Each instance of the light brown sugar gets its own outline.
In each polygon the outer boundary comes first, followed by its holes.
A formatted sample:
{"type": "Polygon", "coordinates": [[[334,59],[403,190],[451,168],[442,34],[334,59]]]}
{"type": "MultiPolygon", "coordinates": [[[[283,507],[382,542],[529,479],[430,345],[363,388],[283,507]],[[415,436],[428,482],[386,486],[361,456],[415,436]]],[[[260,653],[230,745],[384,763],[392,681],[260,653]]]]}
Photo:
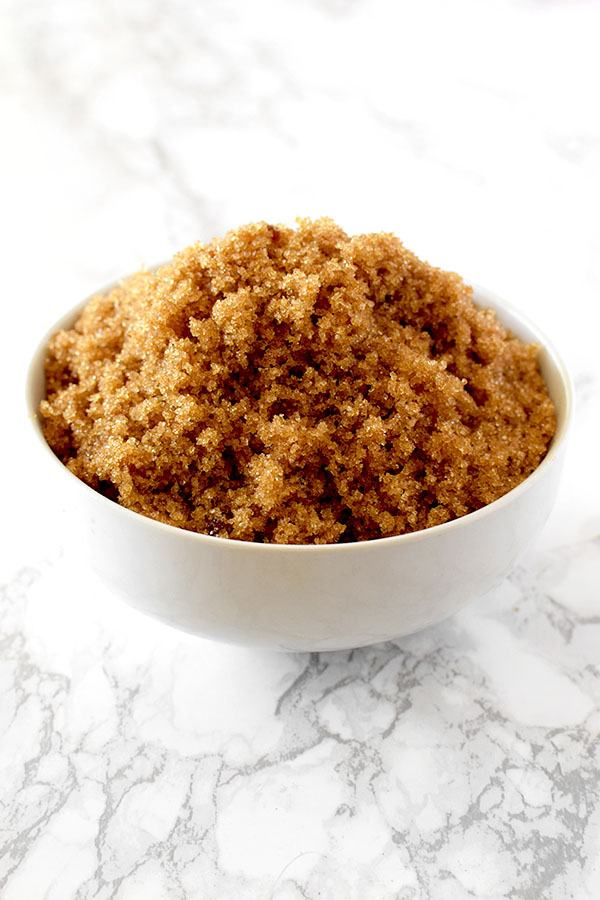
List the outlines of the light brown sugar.
{"type": "Polygon", "coordinates": [[[406,533],[443,523],[487,505],[520,483],[543,459],[555,429],[554,410],[538,368],[537,347],[515,339],[490,312],[473,304],[470,290],[456,274],[441,271],[414,257],[393,234],[348,236],[330,220],[300,220],[296,229],[259,223],[240,228],[209,244],[191,246],[156,272],[140,271],[106,295],[93,298],[71,330],[58,332],[50,343],[46,365],[47,395],[40,408],[48,444],[76,476],[120,504],[165,523],[219,537],[291,544],[359,541],[406,533]]]}

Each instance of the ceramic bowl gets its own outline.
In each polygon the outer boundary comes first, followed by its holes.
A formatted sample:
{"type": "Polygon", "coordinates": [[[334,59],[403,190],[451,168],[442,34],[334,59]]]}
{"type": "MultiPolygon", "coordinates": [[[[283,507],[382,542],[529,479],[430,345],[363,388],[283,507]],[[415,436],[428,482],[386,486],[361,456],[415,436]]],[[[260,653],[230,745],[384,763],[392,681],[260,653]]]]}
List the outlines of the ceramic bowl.
{"type": "Polygon", "coordinates": [[[27,404],[39,450],[46,465],[46,481],[67,511],[68,547],[77,546],[93,571],[116,593],[137,609],[182,630],[223,641],[285,650],[314,651],[346,649],[397,638],[438,622],[503,581],[547,519],[555,500],[572,414],[572,389],[568,373],[553,347],[525,317],[487,290],[478,288],[473,296],[478,305],[494,308],[500,321],[522,340],[541,344],[540,367],[557,412],[557,432],[543,462],[523,483],[493,503],[461,518],[417,533],[351,544],[306,546],[255,544],[197,534],[162,524],[117,505],[81,482],[58,460],[44,440],[36,412],[45,390],[43,369],[46,343],[56,330],[71,326],[87,301],[78,305],[48,331],[31,361],[27,386],[27,404]]]}

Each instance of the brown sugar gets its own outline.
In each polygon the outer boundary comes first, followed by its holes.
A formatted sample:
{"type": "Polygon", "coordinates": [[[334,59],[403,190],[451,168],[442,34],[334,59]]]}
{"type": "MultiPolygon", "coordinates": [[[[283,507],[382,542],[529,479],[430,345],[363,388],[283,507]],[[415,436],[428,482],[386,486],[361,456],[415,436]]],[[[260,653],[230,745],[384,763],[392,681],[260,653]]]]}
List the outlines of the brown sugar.
{"type": "Polygon", "coordinates": [[[478,308],[460,277],[421,262],[390,233],[349,237],[330,220],[299,220],[297,229],[260,223],[240,228],[207,245],[195,244],[156,272],[142,270],[105,295],[93,297],[71,330],[59,331],[50,342],[46,366],[47,398],[40,406],[46,441],[72,472],[96,490],[136,512],[185,529],[239,540],[296,544],[360,541],[402,534],[443,523],[485,506],[522,482],[542,461],[555,429],[554,410],[538,368],[536,345],[526,345],[506,331],[490,310],[478,308]]]}

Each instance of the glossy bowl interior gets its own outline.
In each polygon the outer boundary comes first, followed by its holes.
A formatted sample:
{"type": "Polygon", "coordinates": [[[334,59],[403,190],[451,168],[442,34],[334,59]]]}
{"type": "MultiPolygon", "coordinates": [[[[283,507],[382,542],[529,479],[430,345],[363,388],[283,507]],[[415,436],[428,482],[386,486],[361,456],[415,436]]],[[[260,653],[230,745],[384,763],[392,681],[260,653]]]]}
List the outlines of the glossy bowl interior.
{"type": "Polygon", "coordinates": [[[545,460],[523,483],[493,503],[460,519],[416,533],[354,544],[293,546],[256,544],[196,534],[154,521],[117,505],[81,482],[58,460],[44,440],[36,411],[45,392],[43,367],[47,341],[56,330],[71,326],[87,300],[65,315],[45,335],[33,357],[28,374],[27,405],[49,486],[48,500],[66,508],[70,546],[84,553],[91,569],[129,604],[178,628],[207,637],[235,643],[287,650],[332,650],[352,648],[399,637],[438,622],[498,584],[507,575],[545,523],[555,499],[573,408],[571,380],[558,354],[537,328],[509,305],[485,289],[477,288],[473,297],[479,305],[493,308],[501,322],[522,340],[540,344],[540,367],[557,411],[557,431],[545,460]]]}

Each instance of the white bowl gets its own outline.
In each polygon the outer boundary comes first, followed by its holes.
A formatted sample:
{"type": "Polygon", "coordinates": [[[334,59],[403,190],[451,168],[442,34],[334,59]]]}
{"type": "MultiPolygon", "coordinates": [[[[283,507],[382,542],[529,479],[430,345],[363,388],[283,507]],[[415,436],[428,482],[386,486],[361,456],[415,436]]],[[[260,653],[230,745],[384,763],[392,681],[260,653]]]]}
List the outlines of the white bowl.
{"type": "Polygon", "coordinates": [[[27,382],[27,405],[41,453],[47,463],[46,480],[60,491],[61,506],[67,505],[70,536],[78,538],[92,570],[119,595],[137,609],[185,631],[228,642],[297,651],[347,649],[396,638],[442,620],[503,581],[547,519],[555,499],[572,413],[572,388],[566,368],[548,341],[522,315],[487,290],[475,289],[474,298],[479,305],[494,308],[500,321],[522,340],[541,344],[540,367],[557,412],[557,431],[544,461],[523,483],[490,505],[456,520],[412,534],[341,545],[291,545],[257,544],[201,535],[165,525],[123,508],[82,483],[57,459],[43,437],[37,413],[45,388],[43,367],[47,341],[57,329],[71,327],[87,300],[68,313],[48,331],[32,359],[27,382]]]}

